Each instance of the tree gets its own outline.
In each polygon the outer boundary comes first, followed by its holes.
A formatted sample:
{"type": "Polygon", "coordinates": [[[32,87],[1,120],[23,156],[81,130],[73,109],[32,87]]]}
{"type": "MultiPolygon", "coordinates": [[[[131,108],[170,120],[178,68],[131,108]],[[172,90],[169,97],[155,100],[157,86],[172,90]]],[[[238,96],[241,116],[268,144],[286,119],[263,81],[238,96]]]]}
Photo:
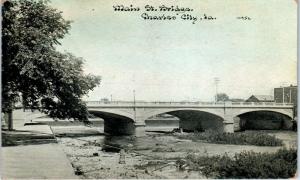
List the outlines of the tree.
{"type": "Polygon", "coordinates": [[[217,102],[220,101],[225,102],[223,101],[228,101],[229,100],[229,96],[225,93],[218,93],[217,96],[217,102]]]}
{"type": "Polygon", "coordinates": [[[54,48],[60,44],[59,40],[63,38],[69,31],[71,22],[63,19],[61,12],[49,6],[48,1],[42,0],[12,0],[4,2],[2,9],[2,73],[2,112],[11,114],[14,108],[16,102],[21,101],[24,108],[37,109],[47,114],[51,117],[60,119],[67,118],[73,118],[78,120],[87,121],[88,116],[88,112],[85,104],[81,98],[100,83],[100,77],[89,74],[85,75],[82,69],[84,59],[76,57],[69,53],[60,53],[54,48]]]}

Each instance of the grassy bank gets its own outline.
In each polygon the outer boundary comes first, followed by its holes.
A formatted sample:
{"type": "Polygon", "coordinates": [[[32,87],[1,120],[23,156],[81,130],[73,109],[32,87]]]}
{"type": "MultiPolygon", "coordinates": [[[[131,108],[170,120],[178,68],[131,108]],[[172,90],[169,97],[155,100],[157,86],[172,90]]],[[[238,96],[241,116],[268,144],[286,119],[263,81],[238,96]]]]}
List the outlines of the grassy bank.
{"type": "Polygon", "coordinates": [[[204,175],[208,177],[219,178],[287,178],[294,177],[297,167],[297,149],[281,149],[274,153],[256,153],[251,151],[249,152],[244,152],[236,154],[233,158],[227,155],[219,156],[199,156],[192,154],[187,155],[186,162],[191,170],[201,171],[204,175]]]}
{"type": "Polygon", "coordinates": [[[197,140],[202,140],[213,143],[224,144],[246,145],[267,146],[282,146],[283,144],[282,140],[278,139],[274,136],[272,136],[262,132],[244,132],[230,133],[218,132],[210,130],[207,131],[203,132],[198,132],[186,134],[177,134],[178,138],[197,140]]]}

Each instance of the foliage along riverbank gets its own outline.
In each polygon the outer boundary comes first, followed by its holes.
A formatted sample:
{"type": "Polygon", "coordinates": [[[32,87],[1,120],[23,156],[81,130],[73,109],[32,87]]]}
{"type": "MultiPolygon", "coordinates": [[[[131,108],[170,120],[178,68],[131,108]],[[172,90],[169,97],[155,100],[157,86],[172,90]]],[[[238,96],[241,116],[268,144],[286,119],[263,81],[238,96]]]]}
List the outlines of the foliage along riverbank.
{"type": "Polygon", "coordinates": [[[228,133],[209,130],[204,132],[199,132],[184,134],[175,134],[180,138],[185,139],[189,139],[197,141],[198,140],[202,140],[206,141],[210,143],[224,144],[245,145],[267,146],[281,146],[283,145],[283,141],[279,139],[276,138],[276,137],[263,132],[244,132],[228,133]]]}
{"type": "Polygon", "coordinates": [[[228,156],[227,154],[220,156],[200,156],[193,154],[189,154],[186,158],[186,162],[191,170],[201,171],[204,175],[208,177],[219,178],[264,178],[262,179],[271,178],[289,178],[294,177],[297,169],[297,149],[280,149],[275,153],[260,153],[251,151],[246,152],[246,151],[239,153],[235,154],[233,158],[228,156]]]}

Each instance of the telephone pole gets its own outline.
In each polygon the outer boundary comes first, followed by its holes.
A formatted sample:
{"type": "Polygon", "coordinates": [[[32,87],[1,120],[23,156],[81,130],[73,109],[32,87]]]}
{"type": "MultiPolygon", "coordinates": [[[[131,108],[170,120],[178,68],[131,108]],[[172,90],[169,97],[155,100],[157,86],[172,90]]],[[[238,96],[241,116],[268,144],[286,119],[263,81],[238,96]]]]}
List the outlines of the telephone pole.
{"type": "Polygon", "coordinates": [[[215,101],[216,103],[218,99],[217,100],[218,91],[218,87],[220,80],[217,76],[216,78],[215,76],[214,81],[216,88],[215,101]]]}
{"type": "Polygon", "coordinates": [[[133,90],[133,104],[134,116],[134,120],[136,120],[136,103],[135,90],[133,90]]]}

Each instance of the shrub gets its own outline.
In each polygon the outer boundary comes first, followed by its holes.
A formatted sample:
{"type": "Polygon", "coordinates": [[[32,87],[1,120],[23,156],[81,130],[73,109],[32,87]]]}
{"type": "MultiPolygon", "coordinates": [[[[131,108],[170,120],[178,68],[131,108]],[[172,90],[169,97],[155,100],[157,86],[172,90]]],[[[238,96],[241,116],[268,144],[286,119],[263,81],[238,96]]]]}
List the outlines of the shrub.
{"type": "Polygon", "coordinates": [[[232,133],[218,132],[210,130],[203,132],[198,132],[191,134],[184,135],[180,135],[180,137],[187,138],[195,140],[204,140],[208,142],[216,143],[221,144],[228,144],[247,145],[268,146],[282,146],[283,144],[282,140],[278,139],[274,136],[272,136],[262,132],[242,132],[232,133]]]}
{"type": "Polygon", "coordinates": [[[294,176],[296,172],[297,166],[297,149],[281,149],[274,153],[256,153],[252,151],[248,152],[237,153],[232,159],[226,154],[222,156],[198,156],[189,154],[186,158],[187,158],[187,163],[192,170],[196,170],[201,171],[204,175],[217,178],[289,178],[294,176]]]}

